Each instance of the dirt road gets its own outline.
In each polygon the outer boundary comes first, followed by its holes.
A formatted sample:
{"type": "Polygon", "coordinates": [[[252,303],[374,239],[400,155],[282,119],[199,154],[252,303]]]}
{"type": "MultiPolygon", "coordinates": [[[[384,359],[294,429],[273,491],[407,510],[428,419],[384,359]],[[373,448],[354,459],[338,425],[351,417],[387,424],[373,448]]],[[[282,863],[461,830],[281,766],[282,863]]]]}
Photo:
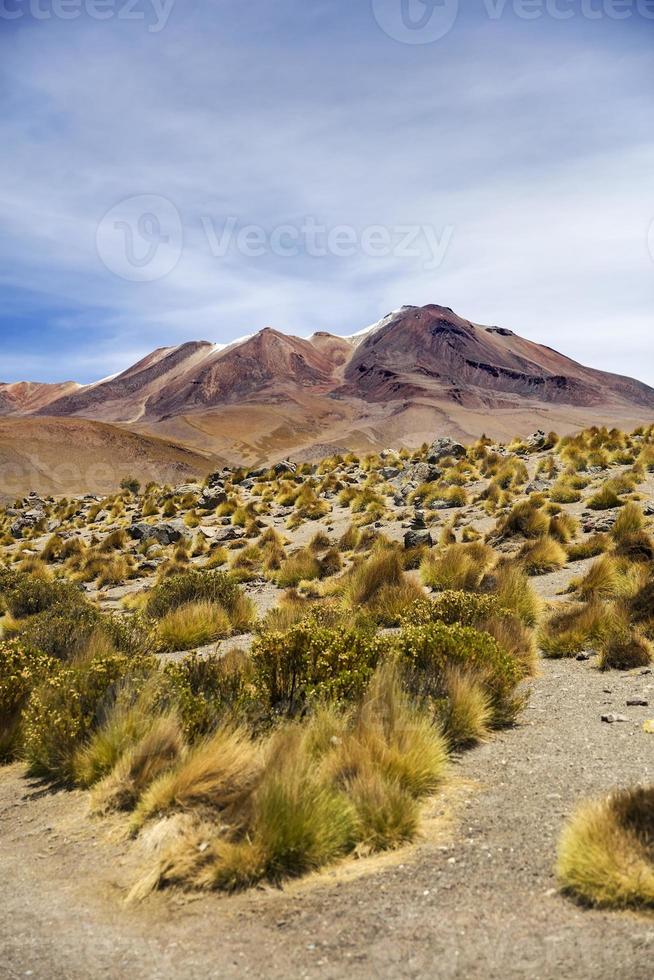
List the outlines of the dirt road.
{"type": "Polygon", "coordinates": [[[204,980],[247,976],[265,978],[489,978],[543,980],[650,980],[654,974],[654,916],[584,911],[556,893],[552,870],[556,842],[563,821],[577,801],[619,785],[654,779],[654,737],[643,734],[642,720],[654,716],[654,674],[602,675],[589,663],[545,661],[520,727],[467,754],[456,767],[448,838],[430,838],[413,848],[376,863],[361,862],[279,890],[268,889],[233,898],[160,894],[137,907],[123,905],[122,896],[135,875],[139,857],[134,848],[108,840],[113,825],[88,819],[84,794],[46,791],[25,780],[18,765],[0,771],[0,936],[2,980],[30,976],[38,980],[90,980],[104,978],[204,980]],[[652,708],[626,708],[626,698],[634,694],[650,696],[652,708]],[[628,723],[602,724],[600,715],[611,710],[629,717],[628,723]]]}

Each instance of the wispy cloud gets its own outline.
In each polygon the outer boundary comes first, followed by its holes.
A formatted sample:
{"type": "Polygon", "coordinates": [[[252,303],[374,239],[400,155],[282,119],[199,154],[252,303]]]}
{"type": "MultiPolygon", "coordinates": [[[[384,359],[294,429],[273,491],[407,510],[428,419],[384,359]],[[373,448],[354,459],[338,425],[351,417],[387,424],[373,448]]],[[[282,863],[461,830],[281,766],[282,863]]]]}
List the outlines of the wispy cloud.
{"type": "Polygon", "coordinates": [[[118,370],[152,347],[196,338],[223,342],[269,324],[304,335],[320,328],[348,334],[403,303],[441,302],[478,321],[503,324],[597,366],[624,371],[654,382],[652,359],[642,359],[651,342],[654,263],[646,242],[654,207],[651,179],[654,156],[649,107],[654,23],[529,23],[466,13],[445,40],[419,48],[397,43],[381,32],[366,4],[232,1],[212,6],[179,3],[159,34],[124,21],[23,22],[0,35],[0,84],[6,101],[0,126],[0,281],[4,297],[2,375],[90,379],[118,370]],[[453,229],[442,263],[428,270],[424,253],[311,257],[305,250],[289,258],[267,247],[257,258],[234,249],[217,258],[206,237],[206,218],[219,230],[229,216],[270,233],[283,224],[298,227],[309,217],[331,229],[346,225],[358,235],[370,227],[429,226],[438,234],[453,229]],[[131,282],[112,273],[97,254],[97,227],[110,208],[135,195],[156,195],[172,202],[181,219],[184,246],[172,271],[153,282],[131,282]]]}

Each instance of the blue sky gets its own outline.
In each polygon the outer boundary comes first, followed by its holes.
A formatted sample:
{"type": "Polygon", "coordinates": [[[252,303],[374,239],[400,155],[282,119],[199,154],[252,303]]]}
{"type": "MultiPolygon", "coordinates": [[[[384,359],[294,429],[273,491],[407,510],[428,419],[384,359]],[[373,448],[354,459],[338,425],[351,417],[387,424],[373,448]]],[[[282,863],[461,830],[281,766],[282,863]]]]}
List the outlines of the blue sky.
{"type": "Polygon", "coordinates": [[[135,0],[36,0],[0,0],[0,380],[94,380],[126,367],[154,347],[200,338],[222,343],[268,325],[305,336],[318,329],[351,334],[402,304],[442,303],[476,322],[504,325],[595,366],[635,375],[654,384],[654,231],[647,240],[654,217],[654,0],[443,0],[426,7],[422,0],[135,0]],[[321,228],[319,246],[308,237],[307,226],[321,228]]]}

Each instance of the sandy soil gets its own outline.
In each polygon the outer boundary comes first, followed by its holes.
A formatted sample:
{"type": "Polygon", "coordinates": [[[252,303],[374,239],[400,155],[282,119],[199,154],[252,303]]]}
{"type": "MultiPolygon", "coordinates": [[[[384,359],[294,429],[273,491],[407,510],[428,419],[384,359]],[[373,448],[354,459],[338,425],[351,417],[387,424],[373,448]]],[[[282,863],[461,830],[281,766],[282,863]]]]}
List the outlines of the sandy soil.
{"type": "Polygon", "coordinates": [[[649,695],[654,706],[654,674],[602,675],[591,663],[545,662],[520,726],[463,757],[453,768],[452,784],[436,804],[444,811],[419,845],[380,860],[349,864],[280,890],[267,888],[236,898],[187,896],[173,891],[153,896],[140,906],[126,906],[122,897],[138,871],[138,847],[115,842],[116,824],[89,820],[85,793],[54,792],[25,779],[19,765],[0,770],[1,977],[51,980],[199,978],[362,977],[563,980],[651,980],[654,951],[654,915],[585,911],[557,893],[552,870],[560,827],[578,801],[620,785],[654,778],[654,741],[641,730],[654,708],[626,708],[628,695],[649,695]],[[628,716],[629,722],[608,726],[600,718],[609,709],[628,716]]]}

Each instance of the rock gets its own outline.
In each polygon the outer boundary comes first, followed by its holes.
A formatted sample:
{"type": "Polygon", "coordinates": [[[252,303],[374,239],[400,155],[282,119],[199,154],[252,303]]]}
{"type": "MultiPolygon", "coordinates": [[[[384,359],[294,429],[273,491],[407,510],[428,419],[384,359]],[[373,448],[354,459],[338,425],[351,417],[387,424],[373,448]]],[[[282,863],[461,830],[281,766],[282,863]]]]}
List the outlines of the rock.
{"type": "Polygon", "coordinates": [[[434,482],[442,476],[442,469],[424,462],[410,464],[402,470],[398,477],[394,478],[398,484],[403,485],[410,483],[417,484],[434,482]]]}
{"type": "Polygon", "coordinates": [[[429,448],[427,455],[427,461],[430,463],[436,463],[440,460],[447,457],[452,457],[458,459],[465,457],[466,453],[466,448],[449,437],[444,437],[434,441],[429,448]]]}
{"type": "Polygon", "coordinates": [[[130,527],[129,532],[131,537],[137,540],[142,541],[154,540],[161,545],[166,546],[177,542],[188,537],[187,533],[177,524],[169,523],[154,525],[150,525],[145,522],[137,522],[130,527]]]}
{"type": "Polygon", "coordinates": [[[284,473],[295,474],[297,470],[297,466],[292,462],[288,460],[284,460],[274,465],[273,472],[278,476],[284,474],[284,473]]]}
{"type": "Polygon", "coordinates": [[[635,696],[627,699],[626,704],[629,707],[649,707],[649,700],[641,696],[635,696]]]}
{"type": "Polygon", "coordinates": [[[525,445],[532,451],[536,451],[544,449],[547,441],[546,433],[542,430],[538,430],[525,440],[525,445]]]}
{"type": "Polygon", "coordinates": [[[585,519],[582,524],[582,528],[585,534],[594,533],[606,533],[610,531],[615,524],[617,517],[616,513],[613,513],[594,518],[590,517],[585,519]]]}
{"type": "Polygon", "coordinates": [[[423,512],[417,509],[411,522],[410,527],[415,530],[421,530],[427,527],[425,520],[423,512]]]}
{"type": "Polygon", "coordinates": [[[22,537],[24,531],[33,529],[45,520],[46,516],[45,511],[40,508],[36,508],[24,512],[13,522],[10,528],[10,533],[14,538],[18,538],[22,537]]]}
{"type": "Polygon", "coordinates": [[[175,494],[181,495],[194,494],[199,494],[202,488],[197,484],[185,484],[179,486],[175,488],[175,494]]]}
{"type": "Polygon", "coordinates": [[[576,660],[581,662],[585,661],[589,661],[591,657],[591,654],[587,652],[583,651],[584,652],[580,652],[576,657],[576,660]]]}
{"type": "Polygon", "coordinates": [[[647,501],[643,506],[643,512],[645,516],[654,516],[654,501],[647,501]]]}
{"type": "Polygon", "coordinates": [[[399,468],[393,467],[383,467],[379,472],[382,479],[387,480],[391,480],[396,478],[401,472],[399,468]]]}
{"type": "Polygon", "coordinates": [[[223,542],[239,540],[245,537],[245,532],[242,528],[234,526],[228,526],[217,529],[216,533],[214,537],[214,542],[223,542]]]}
{"type": "Polygon", "coordinates": [[[527,485],[526,490],[526,494],[539,493],[544,492],[550,488],[551,482],[536,478],[527,485]]]}
{"type": "Polygon", "coordinates": [[[228,498],[227,494],[221,485],[217,484],[215,486],[209,487],[205,487],[198,502],[198,508],[205,510],[214,509],[221,504],[226,502],[228,498]]]}
{"type": "Polygon", "coordinates": [[[430,533],[428,530],[422,530],[410,529],[404,536],[404,545],[405,549],[410,549],[422,546],[430,547],[434,544],[430,533]]]}
{"type": "Polygon", "coordinates": [[[624,722],[628,722],[629,719],[622,715],[612,713],[601,716],[601,721],[605,723],[610,724],[624,722]]]}
{"type": "Polygon", "coordinates": [[[226,479],[230,477],[231,471],[225,468],[223,470],[214,472],[206,477],[205,484],[205,488],[212,488],[218,486],[222,487],[226,479]]]}

